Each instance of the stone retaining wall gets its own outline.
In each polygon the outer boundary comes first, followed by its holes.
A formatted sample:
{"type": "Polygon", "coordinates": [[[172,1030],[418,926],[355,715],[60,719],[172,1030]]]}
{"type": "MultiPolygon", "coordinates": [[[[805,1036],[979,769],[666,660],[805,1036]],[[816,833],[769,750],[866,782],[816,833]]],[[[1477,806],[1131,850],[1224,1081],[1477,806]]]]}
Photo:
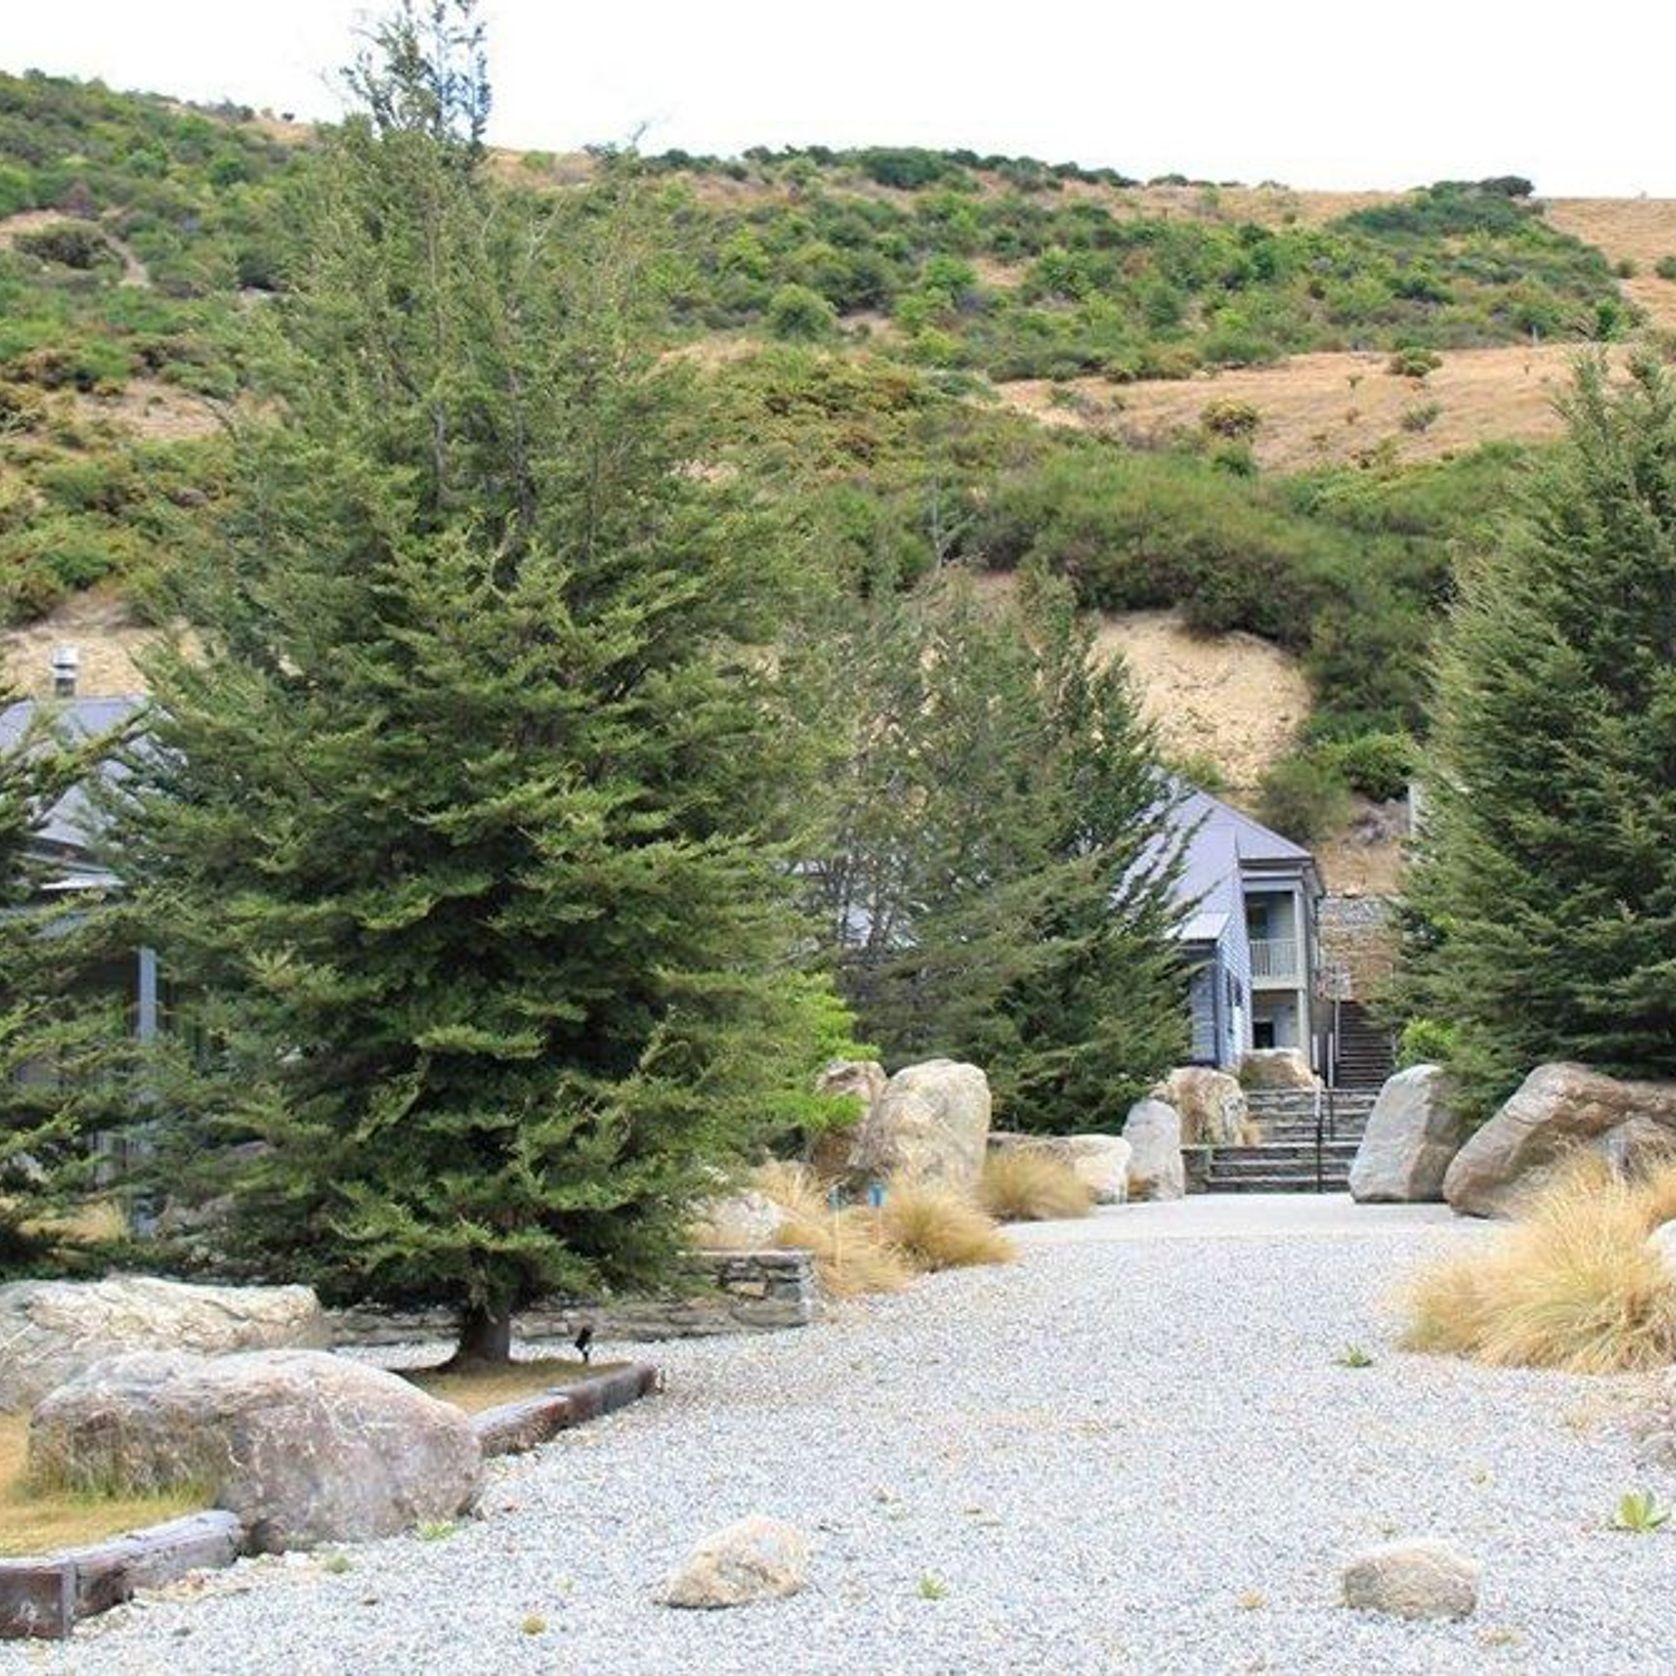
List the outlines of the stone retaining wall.
{"type": "MultiPolygon", "coordinates": [[[[750,1252],[692,1253],[687,1262],[693,1285],[661,1296],[599,1300],[552,1300],[520,1313],[516,1321],[517,1335],[526,1340],[573,1340],[583,1323],[591,1323],[601,1341],[641,1342],[801,1327],[817,1318],[819,1301],[812,1257],[804,1250],[766,1250],[750,1252]]],[[[370,1347],[453,1338],[453,1317],[442,1309],[400,1312],[361,1307],[327,1312],[335,1345],[370,1347]]]]}

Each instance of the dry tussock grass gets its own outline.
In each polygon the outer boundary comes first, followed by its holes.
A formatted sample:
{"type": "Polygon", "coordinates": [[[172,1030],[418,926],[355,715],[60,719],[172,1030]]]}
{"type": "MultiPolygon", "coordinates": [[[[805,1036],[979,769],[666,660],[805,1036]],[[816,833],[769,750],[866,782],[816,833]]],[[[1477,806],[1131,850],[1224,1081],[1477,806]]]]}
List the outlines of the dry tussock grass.
{"type": "Polygon", "coordinates": [[[834,1211],[828,1201],[828,1186],[806,1165],[778,1162],[763,1165],[754,1173],[751,1183],[780,1206],[785,1215],[776,1240],[784,1248],[808,1250],[813,1256],[821,1285],[830,1295],[842,1297],[903,1289],[919,1272],[1013,1260],[1014,1247],[984,1210],[961,1193],[902,1182],[889,1183],[882,1208],[854,1206],[834,1211]]]}
{"type": "Polygon", "coordinates": [[[1591,1157],[1564,1169],[1531,1203],[1523,1217],[1482,1247],[1445,1258],[1422,1271],[1406,1290],[1405,1348],[1462,1355],[1495,1366],[1531,1366],[1587,1373],[1651,1370],[1676,1361],[1676,1279],[1646,1240],[1651,1230],[1676,1211],[1676,1163],[1665,1165],[1641,1178],[1625,1180],[1591,1157]]]}
{"type": "Polygon", "coordinates": [[[41,1554],[65,1547],[88,1543],[201,1509],[209,1504],[207,1498],[190,1487],[157,1494],[99,1494],[37,1485],[29,1476],[27,1454],[28,1416],[0,1414],[0,1557],[41,1554]]]}
{"type": "Polygon", "coordinates": [[[1094,1202],[1094,1192],[1071,1167],[1039,1150],[1016,1146],[987,1154],[980,1185],[980,1198],[987,1213],[1002,1222],[1066,1219],[1087,1216],[1094,1202]]]}
{"type": "Polygon", "coordinates": [[[1010,1262],[1016,1255],[1016,1247],[984,1210],[960,1193],[948,1189],[901,1182],[888,1188],[879,1220],[884,1239],[915,1268],[925,1272],[961,1267],[1010,1262]]]}
{"type": "Polygon", "coordinates": [[[810,1251],[821,1287],[830,1296],[842,1297],[903,1290],[914,1278],[910,1264],[881,1237],[878,1213],[858,1206],[836,1211],[828,1205],[826,1186],[806,1165],[776,1162],[760,1166],[751,1183],[780,1206],[785,1215],[775,1240],[783,1248],[810,1251]]]}

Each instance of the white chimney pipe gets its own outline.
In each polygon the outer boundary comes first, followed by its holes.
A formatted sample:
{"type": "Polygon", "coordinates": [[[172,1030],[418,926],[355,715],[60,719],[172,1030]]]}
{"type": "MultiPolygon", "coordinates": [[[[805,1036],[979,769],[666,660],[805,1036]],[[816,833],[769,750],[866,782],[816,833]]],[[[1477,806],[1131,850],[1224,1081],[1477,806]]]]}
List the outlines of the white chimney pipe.
{"type": "Polygon", "coordinates": [[[76,693],[79,669],[79,648],[73,645],[61,645],[54,648],[51,655],[51,667],[54,695],[61,698],[73,697],[76,693]]]}

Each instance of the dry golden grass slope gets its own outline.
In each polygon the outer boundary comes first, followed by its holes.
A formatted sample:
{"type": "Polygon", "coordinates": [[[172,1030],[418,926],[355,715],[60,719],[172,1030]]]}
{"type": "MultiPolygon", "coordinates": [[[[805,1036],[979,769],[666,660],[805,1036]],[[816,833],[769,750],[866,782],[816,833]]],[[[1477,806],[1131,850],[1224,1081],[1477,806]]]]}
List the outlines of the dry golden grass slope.
{"type": "Polygon", "coordinates": [[[1676,282],[1659,278],[1653,269],[1661,257],[1676,256],[1676,199],[1555,199],[1544,202],[1544,215],[1555,227],[1599,248],[1613,262],[1629,261],[1636,271],[1621,283],[1622,291],[1645,310],[1654,325],[1676,328],[1676,282]]]}
{"type": "Polygon", "coordinates": [[[1204,408],[1211,400],[1249,402],[1261,416],[1254,449],[1264,469],[1292,471],[1356,463],[1374,450],[1404,462],[1437,459],[1492,440],[1536,441],[1556,435],[1561,427],[1553,397],[1567,385],[1578,351],[1573,345],[1499,347],[1448,352],[1424,381],[1390,375],[1385,354],[1332,352],[1300,355],[1274,365],[1209,372],[1186,380],[1142,381],[1117,387],[1097,376],[1059,385],[1033,379],[997,386],[1002,402],[1045,423],[1099,432],[1141,443],[1163,442],[1174,430],[1198,428],[1204,408]]]}

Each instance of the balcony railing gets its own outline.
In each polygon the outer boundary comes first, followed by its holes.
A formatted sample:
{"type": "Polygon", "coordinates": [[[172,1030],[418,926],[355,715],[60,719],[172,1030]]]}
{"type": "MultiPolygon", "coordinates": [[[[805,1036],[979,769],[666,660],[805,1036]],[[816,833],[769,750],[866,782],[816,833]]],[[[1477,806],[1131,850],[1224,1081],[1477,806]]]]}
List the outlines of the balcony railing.
{"type": "Polygon", "coordinates": [[[1250,943],[1252,980],[1262,979],[1296,981],[1301,977],[1298,942],[1291,938],[1277,939],[1253,939],[1250,943]]]}

